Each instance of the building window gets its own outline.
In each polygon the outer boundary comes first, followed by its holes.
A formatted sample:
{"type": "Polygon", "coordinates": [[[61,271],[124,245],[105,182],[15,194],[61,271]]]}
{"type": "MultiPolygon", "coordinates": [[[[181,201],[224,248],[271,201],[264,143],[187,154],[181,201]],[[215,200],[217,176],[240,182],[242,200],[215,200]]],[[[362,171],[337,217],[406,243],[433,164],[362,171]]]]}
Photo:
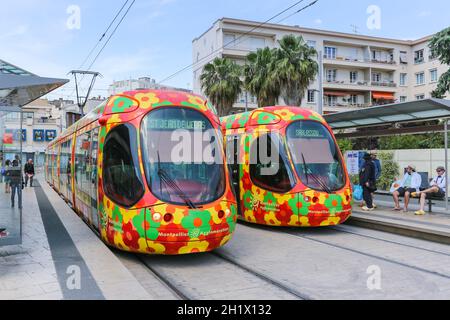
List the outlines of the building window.
{"type": "Polygon", "coordinates": [[[377,83],[381,82],[382,75],[380,74],[382,73],[372,73],[372,82],[376,82],[377,83]]]}
{"type": "Polygon", "coordinates": [[[407,84],[407,74],[405,73],[401,73],[400,76],[400,86],[406,86],[407,84]]]}
{"type": "Polygon", "coordinates": [[[434,70],[430,70],[430,74],[431,82],[433,83],[438,81],[438,73],[437,69],[432,69],[434,70]]]}
{"type": "Polygon", "coordinates": [[[316,41],[312,40],[307,40],[307,45],[311,48],[316,48],[316,41]]]}
{"type": "Polygon", "coordinates": [[[227,34],[225,34],[224,37],[224,47],[227,48],[231,48],[235,46],[235,35],[227,34]]]}
{"type": "Polygon", "coordinates": [[[400,63],[403,64],[408,64],[408,53],[405,51],[400,51],[400,63]]]}
{"type": "Polygon", "coordinates": [[[381,62],[382,60],[382,51],[379,51],[376,50],[372,51],[372,60],[377,62],[381,62]]]}
{"type": "Polygon", "coordinates": [[[437,59],[437,57],[430,48],[429,59],[431,61],[433,61],[437,59]]]}
{"type": "Polygon", "coordinates": [[[416,74],[416,84],[419,85],[424,85],[425,83],[425,73],[423,72],[421,72],[416,74]]]}
{"type": "Polygon", "coordinates": [[[420,49],[422,50],[415,51],[414,55],[415,57],[415,62],[416,64],[423,63],[424,61],[424,49],[420,49]]]}
{"type": "Polygon", "coordinates": [[[337,97],[335,96],[328,95],[327,97],[326,95],[326,100],[327,106],[332,107],[336,106],[337,104],[337,97]]]}
{"type": "Polygon", "coordinates": [[[327,72],[326,79],[327,77],[327,82],[336,82],[337,76],[337,70],[335,69],[330,69],[325,72],[327,72]]]}
{"type": "Polygon", "coordinates": [[[425,94],[419,94],[421,95],[416,95],[416,100],[424,100],[425,98],[425,94]]]}
{"type": "Polygon", "coordinates": [[[249,39],[250,49],[254,51],[264,48],[266,46],[264,38],[254,37],[250,37],[249,39]]]}
{"type": "Polygon", "coordinates": [[[315,103],[315,101],[316,91],[314,90],[308,90],[308,97],[307,102],[310,103],[315,103]]]}
{"type": "Polygon", "coordinates": [[[406,102],[407,101],[407,97],[405,96],[400,96],[400,102],[406,102]]]}
{"type": "Polygon", "coordinates": [[[350,74],[350,82],[352,83],[356,83],[358,80],[358,72],[354,71],[351,71],[350,74]]]}
{"type": "Polygon", "coordinates": [[[357,105],[358,103],[358,96],[356,95],[350,95],[349,102],[350,105],[357,105]]]}
{"type": "Polygon", "coordinates": [[[335,47],[330,47],[326,46],[325,49],[325,58],[328,59],[336,59],[337,53],[337,48],[335,47]]]}

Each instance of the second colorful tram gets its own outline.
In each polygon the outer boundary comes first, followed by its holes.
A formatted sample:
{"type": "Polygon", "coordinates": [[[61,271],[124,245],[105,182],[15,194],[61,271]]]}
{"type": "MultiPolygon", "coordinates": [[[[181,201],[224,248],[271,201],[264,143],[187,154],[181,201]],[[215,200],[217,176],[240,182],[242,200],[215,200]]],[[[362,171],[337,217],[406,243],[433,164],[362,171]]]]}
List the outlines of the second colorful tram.
{"type": "Polygon", "coordinates": [[[237,218],[237,205],[232,191],[225,159],[220,122],[213,106],[198,96],[176,91],[145,90],[129,92],[113,96],[64,132],[46,148],[46,179],[76,211],[82,219],[94,229],[108,245],[127,251],[154,254],[174,255],[210,251],[227,243],[234,232],[237,218]],[[193,161],[184,157],[183,152],[194,156],[193,161]],[[203,150],[204,157],[198,158],[198,150],[203,150]],[[205,160],[212,157],[215,161],[205,160]],[[191,142],[200,141],[200,145],[191,142]]]}
{"type": "Polygon", "coordinates": [[[350,181],[342,156],[332,131],[323,118],[318,113],[297,107],[265,107],[253,111],[229,116],[221,119],[225,137],[227,160],[230,168],[232,184],[237,198],[240,218],[248,222],[274,226],[288,226],[315,227],[335,225],[345,222],[351,214],[352,206],[352,193],[350,181]]]}

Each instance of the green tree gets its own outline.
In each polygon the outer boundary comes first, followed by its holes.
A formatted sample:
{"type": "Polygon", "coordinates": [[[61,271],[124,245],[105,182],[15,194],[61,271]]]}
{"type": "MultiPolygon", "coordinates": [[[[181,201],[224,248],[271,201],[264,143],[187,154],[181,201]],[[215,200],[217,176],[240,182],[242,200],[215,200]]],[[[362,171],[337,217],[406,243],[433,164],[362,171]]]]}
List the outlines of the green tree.
{"type": "Polygon", "coordinates": [[[219,116],[224,116],[229,115],[235,102],[242,91],[242,81],[240,77],[242,72],[241,67],[231,60],[226,58],[215,58],[212,62],[205,65],[200,78],[202,88],[211,103],[217,107],[219,116]]]}
{"type": "Polygon", "coordinates": [[[341,151],[344,156],[346,152],[349,151],[353,150],[353,144],[351,140],[349,139],[339,139],[337,140],[339,148],[341,151]]]}
{"type": "MultiPolygon", "coordinates": [[[[441,63],[446,65],[450,65],[450,27],[449,27],[436,34],[431,40],[429,44],[431,51],[432,55],[439,59],[441,63]]],[[[432,96],[435,98],[444,98],[446,94],[450,89],[450,69],[440,76],[439,82],[435,91],[433,91],[432,96]]]]}
{"type": "Polygon", "coordinates": [[[244,74],[245,78],[244,82],[246,90],[253,95],[257,97],[258,105],[259,107],[272,106],[277,103],[280,92],[279,86],[275,82],[270,80],[270,76],[273,71],[274,65],[273,63],[274,59],[275,49],[271,49],[267,47],[263,49],[258,49],[256,53],[251,53],[247,55],[247,61],[244,67],[244,74]]]}
{"type": "Polygon", "coordinates": [[[293,35],[285,35],[279,42],[280,48],[274,50],[273,72],[271,72],[270,81],[278,85],[280,89],[281,95],[287,105],[300,106],[306,89],[315,78],[318,72],[318,64],[315,60],[317,53],[315,49],[308,46],[302,37],[298,37],[293,35]]]}
{"type": "Polygon", "coordinates": [[[380,178],[377,182],[378,189],[383,190],[389,190],[396,177],[398,177],[399,173],[399,165],[394,160],[394,154],[391,152],[380,152],[377,157],[380,159],[382,167],[382,173],[380,178]]]}
{"type": "Polygon", "coordinates": [[[423,134],[421,135],[400,135],[388,137],[381,137],[379,140],[379,149],[386,150],[393,150],[416,149],[435,149],[444,148],[444,138],[442,134],[423,134]]]}

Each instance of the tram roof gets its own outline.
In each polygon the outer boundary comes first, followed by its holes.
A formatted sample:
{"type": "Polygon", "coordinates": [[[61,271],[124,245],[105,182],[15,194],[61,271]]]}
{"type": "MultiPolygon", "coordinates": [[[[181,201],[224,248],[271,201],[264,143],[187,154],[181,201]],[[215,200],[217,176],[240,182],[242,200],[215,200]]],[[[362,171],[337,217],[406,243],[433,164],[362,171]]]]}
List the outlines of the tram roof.
{"type": "Polygon", "coordinates": [[[347,129],[352,129],[375,126],[383,126],[391,124],[412,122],[420,122],[450,118],[450,100],[434,98],[401,103],[390,104],[357,110],[325,115],[323,116],[332,129],[336,130],[347,129]]]}

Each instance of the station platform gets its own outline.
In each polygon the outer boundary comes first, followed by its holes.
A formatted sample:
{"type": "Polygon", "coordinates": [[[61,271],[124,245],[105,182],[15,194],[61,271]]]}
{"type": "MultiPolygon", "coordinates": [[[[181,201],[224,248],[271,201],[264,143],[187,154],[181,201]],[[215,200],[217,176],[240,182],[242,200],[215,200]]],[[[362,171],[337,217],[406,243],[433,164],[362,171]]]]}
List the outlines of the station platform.
{"type": "MultiPolygon", "coordinates": [[[[72,210],[43,180],[39,179],[32,188],[24,188],[23,193],[23,216],[22,245],[12,245],[0,247],[0,300],[22,299],[75,300],[111,299],[115,300],[131,299],[136,300],[157,299],[161,298],[145,289],[128,268],[91,230],[88,226],[81,221],[72,210]]],[[[20,211],[16,208],[12,209],[10,203],[10,194],[5,194],[3,184],[0,193],[0,227],[19,217],[20,211]]],[[[21,232],[18,230],[7,230],[14,233],[21,232]]]]}
{"type": "MultiPolygon", "coordinates": [[[[24,299],[73,300],[106,300],[147,300],[176,299],[173,293],[153,274],[149,272],[135,256],[109,249],[43,179],[38,179],[33,188],[24,188],[23,193],[22,229],[9,229],[8,232],[22,234],[22,245],[12,245],[0,247],[0,300],[24,299]]],[[[353,215],[347,224],[443,243],[450,244],[450,215],[443,212],[432,213],[425,216],[414,216],[415,207],[411,207],[412,212],[406,213],[392,211],[388,201],[377,200],[378,210],[368,213],[362,212],[361,207],[355,206],[353,215]]],[[[20,211],[10,206],[10,195],[4,193],[4,189],[0,189],[0,225],[9,223],[20,217],[20,211]]],[[[237,230],[245,230],[245,226],[240,225],[237,230]]],[[[152,262],[162,261],[152,257],[152,262]]],[[[162,260],[167,263],[173,260],[162,260]]],[[[302,233],[309,232],[301,229],[302,233]]]]}
{"type": "Polygon", "coordinates": [[[387,232],[420,239],[447,244],[450,244],[450,213],[445,212],[441,205],[434,208],[435,212],[428,213],[422,216],[416,216],[414,212],[418,210],[419,206],[415,203],[418,201],[413,199],[408,212],[398,211],[393,211],[393,202],[386,198],[382,199],[378,198],[376,202],[378,206],[374,211],[368,212],[363,211],[358,204],[354,204],[352,217],[348,220],[348,224],[387,232]]]}

